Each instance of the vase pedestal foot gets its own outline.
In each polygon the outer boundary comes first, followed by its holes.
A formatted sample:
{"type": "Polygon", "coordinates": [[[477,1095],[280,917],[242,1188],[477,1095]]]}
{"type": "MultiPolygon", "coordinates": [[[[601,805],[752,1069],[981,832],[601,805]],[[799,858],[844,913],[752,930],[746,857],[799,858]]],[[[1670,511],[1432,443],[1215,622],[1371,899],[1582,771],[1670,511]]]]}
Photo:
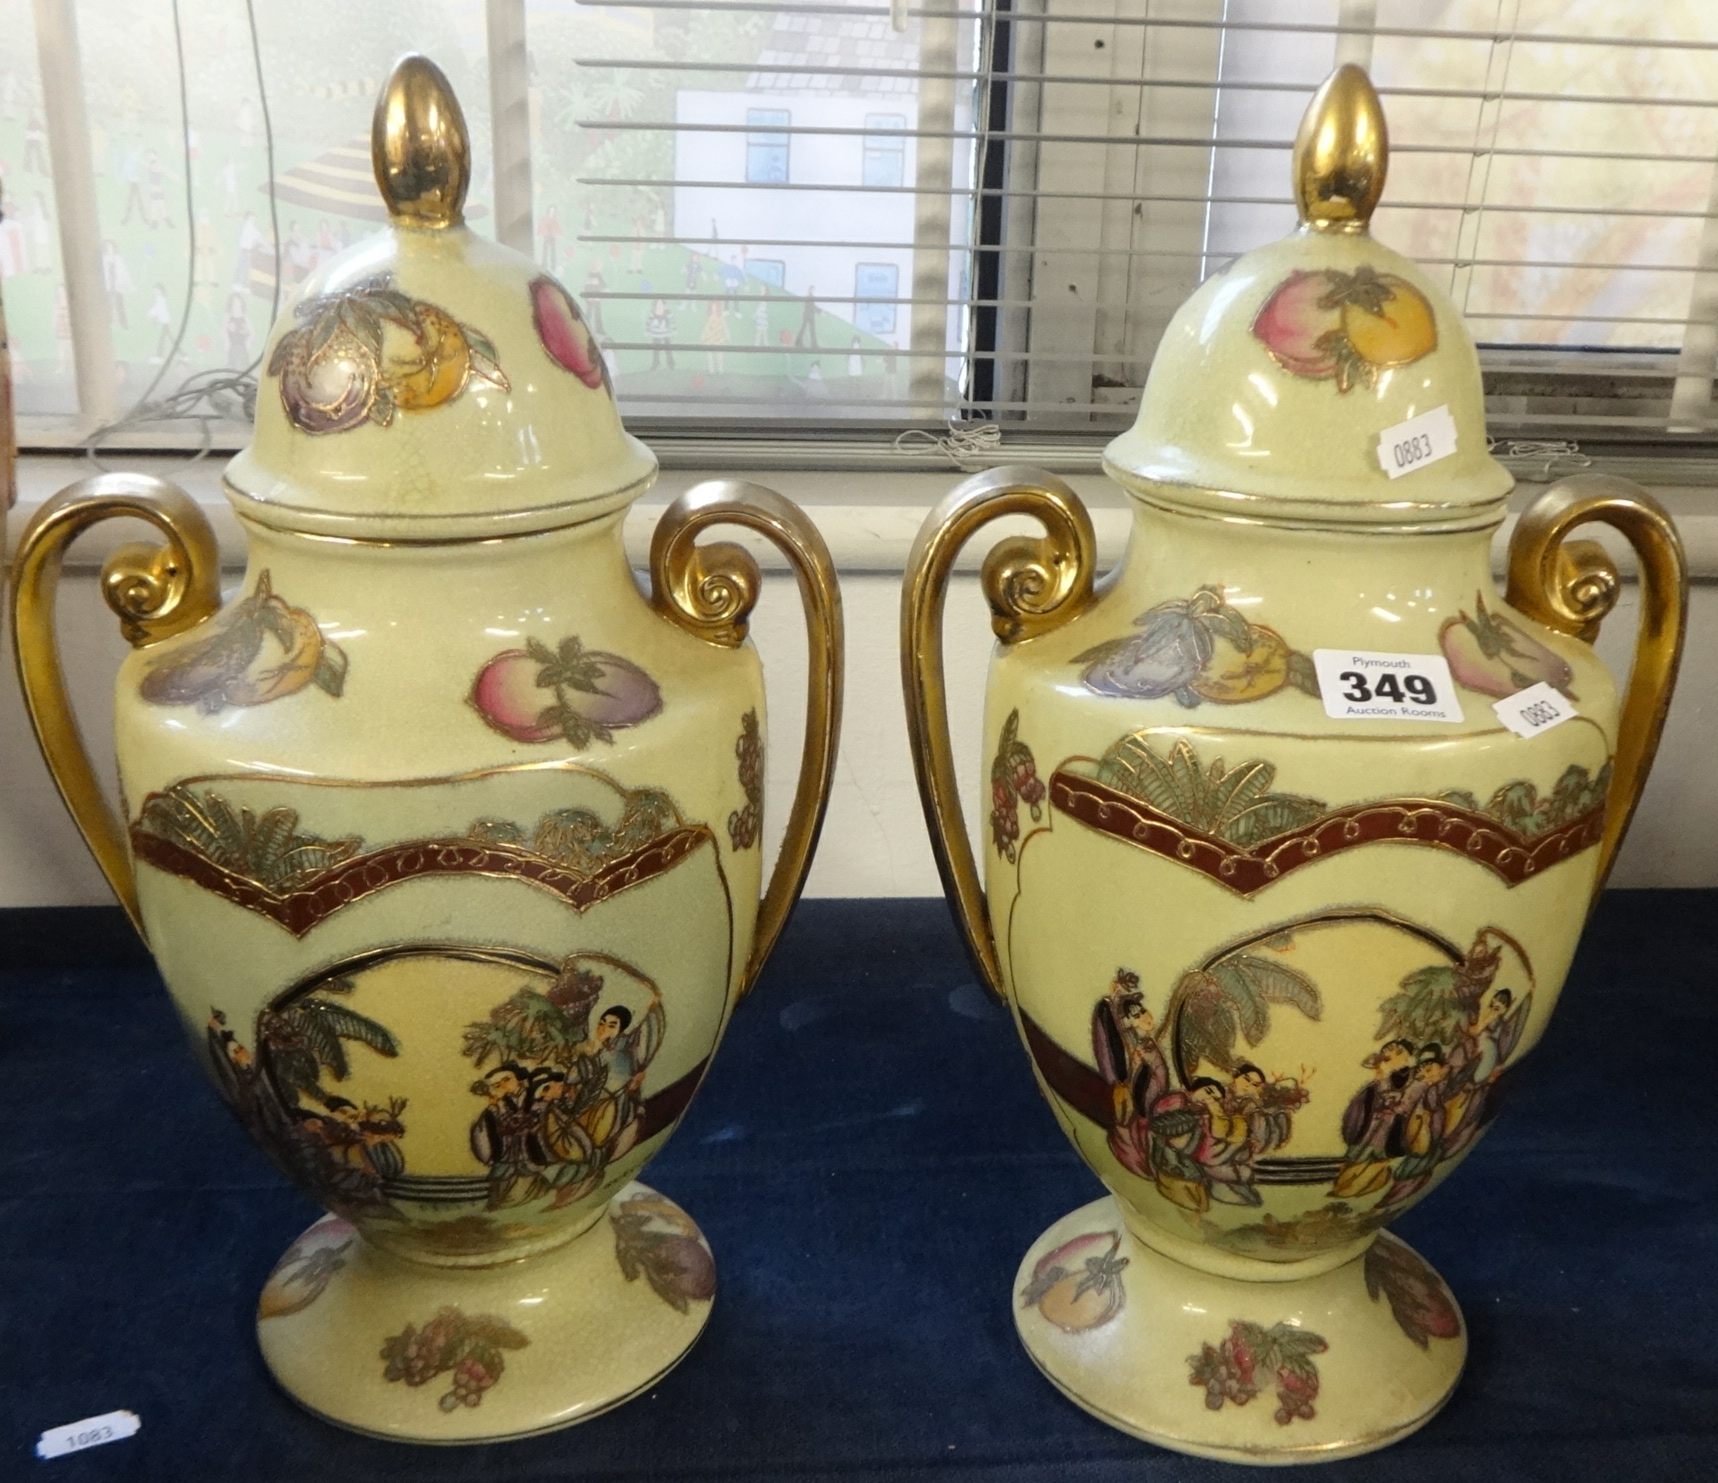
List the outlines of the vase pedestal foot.
{"type": "Polygon", "coordinates": [[[1114,1198],[1106,1197],[1059,1220],[1032,1246],[1020,1269],[1013,1294],[1017,1330],[1034,1363],[1074,1403],[1119,1429],[1172,1450],[1234,1462],[1267,1465],[1333,1460],[1382,1448],[1425,1425],[1445,1403],[1457,1383],[1466,1355],[1465,1328],[1449,1291],[1429,1266],[1402,1242],[1384,1233],[1366,1254],[1318,1275],[1294,1278],[1280,1264],[1256,1263],[1270,1280],[1248,1281],[1197,1270],[1146,1247],[1130,1235],[1114,1198]]]}
{"type": "Polygon", "coordinates": [[[528,1436],[585,1421],[644,1391],[678,1363],[701,1334],[710,1312],[715,1276],[706,1242],[683,1210],[635,1182],[616,1193],[605,1214],[575,1238],[544,1253],[485,1266],[440,1266],[399,1258],[364,1240],[348,1222],[329,1216],[306,1231],[276,1266],[257,1308],[259,1345],[274,1377],[297,1402],[328,1421],[369,1435],[422,1443],[475,1443],[528,1436]]]}

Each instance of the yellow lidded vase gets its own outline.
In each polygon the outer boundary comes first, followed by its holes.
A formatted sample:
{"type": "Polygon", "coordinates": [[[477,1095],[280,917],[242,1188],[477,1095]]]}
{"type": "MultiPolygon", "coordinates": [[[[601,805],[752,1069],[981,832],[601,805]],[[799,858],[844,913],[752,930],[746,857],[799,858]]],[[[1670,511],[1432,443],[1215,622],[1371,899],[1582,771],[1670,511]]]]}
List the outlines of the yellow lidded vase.
{"type": "Polygon", "coordinates": [[[635,1178],[679,1120],[799,894],[827,800],[840,710],[841,608],[827,548],[796,506],[757,485],[708,483],[675,500],[656,527],[645,594],[621,543],[626,509],[655,479],[656,459],[621,426],[601,349],[569,292],[529,260],[475,235],[462,222],[470,150],[458,102],[432,63],[408,56],[389,78],[374,115],[373,163],[391,223],[311,276],[276,325],[263,361],[254,442],[228,466],[225,488],[249,544],[243,584],[223,601],[211,526],[182,491],[154,479],[108,473],[50,500],[26,532],[16,559],[15,640],[29,711],[56,781],[119,898],[148,942],[195,1046],[234,1113],[288,1175],[332,1213],[294,1243],[266,1283],[256,1320],[265,1360],[295,1399],[341,1426],[400,1439],[453,1443],[519,1436],[583,1420],[644,1390],[683,1355],[708,1320],[716,1268],[693,1218],[635,1178]],[[116,720],[123,816],[111,812],[82,748],[54,651],[53,601],[62,555],[79,532],[114,515],[142,517],[166,544],[122,548],[103,570],[103,591],[135,647],[118,676],[116,720]],[[779,547],[797,574],[809,625],[810,699],[802,770],[780,858],[766,886],[761,866],[765,713],[762,668],[745,632],[761,576],[744,548],[695,543],[714,524],[746,525],[779,547]]]}
{"type": "Polygon", "coordinates": [[[1364,71],[1348,65],[1326,81],[1304,117],[1293,160],[1301,229],[1212,275],[1167,326],[1134,427],[1109,445],[1104,467],[1132,498],[1133,531],[1122,565],[1096,582],[1091,521],[1067,485],[1028,469],[1001,469],[965,482],[927,519],[909,563],[903,602],[903,673],[920,787],[943,878],[981,976],[1009,1004],[1051,1110],[1111,1195],[1051,1226],[1025,1258],[1013,1296],[1018,1332],[1035,1363],[1073,1400],[1121,1429],[1185,1452],[1260,1464],[1327,1459],[1376,1449],[1427,1422],[1453,1390],[1467,1350],[1460,1310],[1434,1270],[1384,1228],[1442,1181],[1486,1131],[1511,1073],[1545,1030],[1592,900],[1613,861],[1655,751],[1680,653],[1687,590],[1681,548],[1669,517],[1638,487],[1596,474],[1564,480],[1524,512],[1510,542],[1507,594],[1494,590],[1489,553],[1513,480],[1488,452],[1478,360],[1466,327],[1440,287],[1367,231],[1388,158],[1383,114],[1364,71]],[[983,567],[998,643],[986,696],[982,872],[961,819],[945,717],[940,629],[946,579],[960,545],[998,514],[1032,515],[1046,534],[998,543],[983,567]],[[1567,537],[1589,521],[1619,528],[1640,557],[1643,609],[1633,674],[1623,702],[1590,645],[1619,588],[1602,547],[1567,537]]]}

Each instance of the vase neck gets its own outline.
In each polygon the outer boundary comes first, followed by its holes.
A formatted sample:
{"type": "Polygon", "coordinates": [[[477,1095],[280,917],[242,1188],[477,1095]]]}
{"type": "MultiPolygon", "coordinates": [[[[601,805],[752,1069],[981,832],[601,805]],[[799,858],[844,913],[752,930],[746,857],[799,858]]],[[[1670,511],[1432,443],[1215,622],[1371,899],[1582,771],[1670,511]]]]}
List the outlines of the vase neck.
{"type": "Polygon", "coordinates": [[[411,621],[455,606],[477,615],[517,616],[522,607],[577,592],[581,609],[594,612],[644,604],[628,561],[622,536],[624,512],[537,534],[486,540],[407,544],[356,541],[288,532],[242,520],[248,540],[247,589],[267,570],[275,592],[324,593],[352,621],[411,621]]]}
{"type": "Polygon", "coordinates": [[[1291,647],[1341,647],[1409,653],[1434,652],[1440,625],[1459,614],[1500,603],[1491,574],[1491,528],[1412,534],[1270,525],[1169,511],[1137,501],[1127,556],[1111,578],[1107,598],[1135,614],[1166,600],[1189,597],[1200,587],[1214,587],[1251,621],[1279,629],[1291,647]]]}

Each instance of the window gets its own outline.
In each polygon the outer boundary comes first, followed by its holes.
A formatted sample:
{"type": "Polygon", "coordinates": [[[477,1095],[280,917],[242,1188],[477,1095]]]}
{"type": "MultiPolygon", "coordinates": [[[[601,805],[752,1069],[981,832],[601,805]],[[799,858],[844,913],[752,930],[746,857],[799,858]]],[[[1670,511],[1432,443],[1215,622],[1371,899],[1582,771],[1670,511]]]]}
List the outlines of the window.
{"type": "Polygon", "coordinates": [[[854,325],[861,330],[879,337],[893,334],[896,327],[896,305],[893,301],[898,295],[899,270],[895,264],[859,263],[855,271],[855,302],[854,325]]]}
{"type": "Polygon", "coordinates": [[[375,88],[407,46],[431,53],[459,89],[474,138],[473,228],[514,243],[592,302],[625,416],[645,434],[728,427],[747,434],[793,417],[838,422],[888,448],[902,425],[990,419],[1010,442],[1084,459],[1132,417],[1167,318],[1206,276],[1289,227],[1288,148],[1309,93],[1339,59],[1368,65],[1390,112],[1393,165],[1375,230],[1448,286],[1479,339],[1493,427],[1503,438],[1597,448],[1681,443],[1718,452],[1718,7],[1694,0],[1128,0],[961,0],[905,9],[870,0],[754,0],[714,8],[664,0],[630,6],[523,0],[529,67],[496,75],[528,104],[490,119],[486,20],[516,7],[447,0],[256,5],[255,58],[245,7],[185,6],[189,133],[182,127],[170,12],[115,0],[49,5],[0,0],[0,255],[24,442],[62,445],[150,398],[176,397],[179,419],[149,424],[150,439],[233,447],[245,436],[242,370],[260,354],[276,293],[290,294],[323,259],[379,225],[365,145],[375,88]],[[33,27],[76,22],[93,199],[71,203],[48,163],[68,84],[33,27]],[[645,327],[658,298],[689,353],[717,311],[730,336],[719,370],[668,371],[645,327]],[[892,368],[864,390],[806,398],[808,365],[857,339],[860,364],[892,368]]]}
{"type": "Polygon", "coordinates": [[[1044,21],[1012,11],[1010,72],[1044,80],[1011,93],[1006,157],[996,179],[1002,219],[987,300],[997,303],[987,412],[1039,431],[1111,433],[1131,420],[1164,324],[1198,283],[1245,251],[1292,229],[1287,153],[1310,92],[1339,60],[1366,64],[1389,111],[1392,165],[1374,235],[1410,255],[1451,293],[1479,343],[1492,428],[1505,444],[1577,439],[1586,447],[1649,439],[1713,441],[1718,425],[1712,401],[1718,296],[1693,292],[1699,275],[1718,268],[1718,11],[1686,0],[1667,0],[1644,13],[1617,0],[1237,0],[1177,6],[1168,25],[1142,4],[1120,7],[1108,23],[1072,0],[1050,0],[1044,21]]]}
{"type": "Polygon", "coordinates": [[[887,130],[904,131],[907,126],[906,116],[899,114],[867,114],[863,125],[867,131],[863,147],[863,184],[867,187],[900,187],[905,181],[906,139],[904,133],[882,133],[887,130]]]}
{"type": "Polygon", "coordinates": [[[750,132],[747,136],[745,181],[757,184],[786,184],[789,179],[789,135],[786,131],[792,119],[788,110],[762,109],[749,109],[745,118],[750,130],[769,130],[773,132],[750,132]]]}

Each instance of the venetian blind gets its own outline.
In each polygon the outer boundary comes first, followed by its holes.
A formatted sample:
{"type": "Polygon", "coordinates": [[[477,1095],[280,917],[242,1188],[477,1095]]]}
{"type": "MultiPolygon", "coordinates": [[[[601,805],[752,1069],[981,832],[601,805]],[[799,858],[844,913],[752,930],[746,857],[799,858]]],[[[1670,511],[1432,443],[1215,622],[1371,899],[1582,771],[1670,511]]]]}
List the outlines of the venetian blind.
{"type": "Polygon", "coordinates": [[[1167,317],[1202,279],[1241,252],[1293,229],[1287,154],[1309,93],[1338,62],[1365,64],[1383,96],[1391,127],[1390,183],[1373,230],[1447,286],[1480,344],[1494,434],[1555,456],[1559,440],[1578,438],[1585,449],[1633,439],[1710,441],[1718,300],[1718,6],[1679,0],[1642,7],[1610,0],[1258,0],[1117,6],[1050,0],[1033,25],[1016,9],[1012,26],[1009,209],[1032,218],[1001,244],[1005,275],[994,416],[1039,426],[1112,428],[1130,416],[1167,317]],[[1030,255],[1009,250],[1029,237],[1030,255]]]}
{"type": "MultiPolygon", "coordinates": [[[[0,157],[7,207],[0,248],[26,438],[40,443],[82,434],[99,398],[121,413],[143,389],[236,370],[259,351],[276,286],[287,293],[328,255],[376,226],[361,148],[375,83],[401,49],[429,50],[454,78],[472,122],[478,170],[473,225],[524,246],[587,302],[626,414],[646,433],[794,443],[789,458],[866,444],[889,452],[902,429],[961,429],[956,445],[977,458],[1095,445],[1130,419],[1166,320],[1206,275],[1293,226],[1286,162],[1309,93],[1338,61],[1367,64],[1390,112],[1393,165],[1375,231],[1447,285],[1481,343],[1495,433],[1544,457],[1646,441],[1703,455],[1718,423],[1718,6],[1697,0],[1156,0],[643,0],[625,7],[572,0],[306,0],[291,9],[226,0],[0,0],[0,157]],[[46,145],[67,96],[43,72],[69,19],[79,22],[91,174],[76,213],[46,145]],[[175,14],[187,63],[183,116],[174,60],[175,14]],[[80,249],[84,287],[63,271],[80,249]]],[[[160,428],[149,441],[206,437],[207,420],[160,428]]]]}

